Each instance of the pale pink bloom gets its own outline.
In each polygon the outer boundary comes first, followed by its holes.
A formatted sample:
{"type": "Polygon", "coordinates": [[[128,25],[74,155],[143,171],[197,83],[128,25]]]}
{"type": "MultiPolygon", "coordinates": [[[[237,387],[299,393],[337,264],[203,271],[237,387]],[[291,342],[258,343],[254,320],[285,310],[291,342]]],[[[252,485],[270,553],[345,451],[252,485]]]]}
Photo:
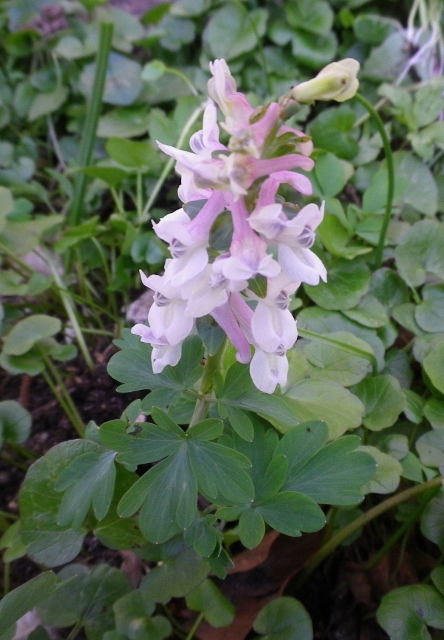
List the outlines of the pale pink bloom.
{"type": "MultiPolygon", "coordinates": [[[[194,319],[190,317],[185,316],[185,311],[187,302],[180,297],[180,290],[173,286],[169,280],[167,274],[163,276],[153,275],[146,277],[144,273],[140,271],[141,278],[144,285],[155,291],[153,303],[148,313],[148,322],[154,336],[157,338],[165,337],[168,343],[172,346],[179,344],[193,331],[194,325],[194,319]]],[[[167,260],[166,265],[166,272],[169,265],[172,261],[167,260]]]]}
{"type": "Polygon", "coordinates": [[[191,220],[184,210],[180,209],[163,217],[159,223],[153,225],[156,235],[168,243],[173,259],[168,265],[168,278],[174,286],[179,287],[193,278],[203,270],[208,262],[207,248],[209,244],[209,237],[211,228],[217,217],[224,209],[224,200],[221,193],[213,192],[195,218],[191,220]]]}
{"type": "Polygon", "coordinates": [[[278,349],[273,353],[266,352],[257,347],[250,364],[250,374],[254,384],[257,388],[265,393],[273,393],[277,385],[285,386],[288,374],[288,361],[285,355],[286,351],[284,347],[278,349]]]}
{"type": "Polygon", "coordinates": [[[236,356],[237,360],[242,363],[249,363],[251,356],[251,349],[249,344],[237,321],[229,304],[227,303],[214,309],[210,314],[223,329],[231,343],[234,345],[238,352],[236,356]]]}
{"type": "Polygon", "coordinates": [[[209,63],[210,71],[213,76],[208,82],[207,86],[209,96],[216,102],[229,124],[246,123],[249,119],[254,110],[243,93],[237,92],[236,82],[232,76],[228,66],[224,59],[217,59],[209,63]]]}
{"type": "Polygon", "coordinates": [[[131,333],[140,336],[141,342],[147,343],[151,344],[153,348],[151,357],[153,372],[156,373],[160,373],[166,365],[175,366],[179,362],[182,350],[182,342],[171,346],[165,336],[155,337],[151,328],[143,324],[136,324],[131,328],[131,333]]]}
{"type": "Polygon", "coordinates": [[[324,213],[324,205],[319,208],[314,204],[310,204],[305,207],[293,218],[289,220],[282,210],[282,206],[274,204],[261,207],[256,207],[248,220],[250,227],[267,239],[270,244],[276,244],[278,248],[278,261],[283,271],[293,280],[315,285],[319,283],[319,279],[326,281],[326,270],[321,260],[310,249],[315,239],[315,230],[322,220],[324,213]]]}
{"type": "Polygon", "coordinates": [[[187,189],[191,191],[202,189],[213,189],[231,192],[235,199],[247,194],[249,188],[256,179],[278,172],[285,171],[295,168],[300,168],[309,172],[314,166],[313,160],[302,155],[294,154],[268,159],[258,159],[243,153],[231,153],[227,155],[222,152],[215,152],[210,158],[190,152],[177,149],[168,145],[158,143],[159,148],[177,160],[176,170],[188,184],[187,189]]]}
{"type": "Polygon", "coordinates": [[[232,214],[234,231],[229,256],[220,258],[222,272],[224,276],[232,280],[249,280],[257,275],[261,275],[267,277],[274,277],[280,272],[280,268],[278,264],[271,255],[267,253],[267,245],[250,227],[248,223],[248,212],[246,208],[244,200],[242,198],[233,202],[230,207],[232,214]]]}
{"type": "Polygon", "coordinates": [[[300,282],[291,282],[286,274],[281,274],[275,278],[267,281],[267,295],[262,299],[250,291],[246,292],[249,297],[256,300],[257,304],[251,320],[251,328],[255,343],[259,347],[264,351],[273,353],[282,348],[286,350],[293,346],[297,338],[296,322],[288,308],[291,300],[291,296],[299,286],[300,282]]]}
{"type": "Polygon", "coordinates": [[[247,280],[239,278],[231,279],[224,275],[223,270],[223,259],[219,259],[210,265],[198,276],[187,284],[183,289],[183,295],[187,298],[186,314],[191,317],[202,317],[209,314],[216,308],[226,303],[231,292],[236,291],[240,291],[246,288],[248,284],[247,280]]]}

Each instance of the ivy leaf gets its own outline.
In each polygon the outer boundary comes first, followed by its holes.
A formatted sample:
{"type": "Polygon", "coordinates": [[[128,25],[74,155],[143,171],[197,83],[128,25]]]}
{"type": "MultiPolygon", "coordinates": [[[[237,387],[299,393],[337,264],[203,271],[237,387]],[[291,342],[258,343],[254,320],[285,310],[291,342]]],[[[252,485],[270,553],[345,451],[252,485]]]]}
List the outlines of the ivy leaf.
{"type": "Polygon", "coordinates": [[[116,473],[114,461],[116,454],[102,448],[102,451],[89,451],[75,458],[60,474],[55,485],[55,490],[59,492],[65,492],[59,510],[57,520],[61,526],[71,523],[74,528],[79,528],[85,519],[91,505],[97,520],[102,520],[108,512],[113,495],[116,473]]]}
{"type": "Polygon", "coordinates": [[[365,412],[363,418],[363,424],[368,428],[374,431],[379,431],[393,425],[398,417],[405,407],[406,400],[399,383],[397,379],[390,375],[382,375],[367,378],[352,388],[352,392],[365,404],[365,412]]]}
{"type": "Polygon", "coordinates": [[[83,454],[91,451],[102,452],[103,448],[91,441],[83,440],[75,440],[62,443],[54,447],[30,467],[22,487],[19,498],[20,509],[22,516],[22,524],[21,533],[23,542],[28,545],[28,554],[37,562],[52,567],[67,563],[79,554],[85,531],[79,528],[74,528],[70,525],[59,525],[57,518],[63,498],[61,494],[55,491],[55,485],[60,474],[72,461],[83,454]]]}
{"type": "Polygon", "coordinates": [[[310,379],[302,381],[290,387],[283,398],[287,406],[300,423],[312,420],[323,420],[328,426],[331,439],[339,437],[347,430],[357,428],[361,423],[364,406],[360,400],[341,385],[332,381],[310,379]]]}
{"type": "Polygon", "coordinates": [[[254,623],[253,628],[257,633],[264,634],[262,640],[296,640],[313,640],[313,632],[311,620],[309,615],[302,604],[298,600],[285,596],[276,599],[269,603],[261,610],[254,623]]]}
{"type": "Polygon", "coordinates": [[[316,304],[324,309],[331,310],[346,310],[355,307],[361,299],[368,291],[370,284],[370,272],[365,262],[361,259],[348,260],[342,259],[338,259],[333,262],[328,274],[328,283],[320,282],[317,286],[307,285],[303,285],[308,295],[316,304]]]}
{"type": "Polygon", "coordinates": [[[233,621],[235,613],[235,607],[221,592],[212,580],[207,578],[186,596],[186,602],[189,609],[203,613],[205,619],[212,627],[217,628],[228,626],[233,621]]]}
{"type": "Polygon", "coordinates": [[[0,618],[2,623],[2,627],[0,633],[0,640],[11,640],[15,635],[16,627],[15,623],[29,611],[40,604],[49,597],[57,588],[57,578],[53,572],[44,572],[8,593],[0,602],[0,618]]]}
{"type": "Polygon", "coordinates": [[[399,273],[405,282],[412,287],[421,286],[425,281],[428,274],[436,275],[440,280],[444,280],[444,224],[436,220],[426,220],[415,223],[410,230],[403,234],[398,246],[395,250],[395,258],[399,273]]]}
{"type": "Polygon", "coordinates": [[[427,626],[439,629],[444,629],[444,598],[435,588],[428,585],[410,585],[395,589],[384,596],[376,613],[377,621],[389,635],[391,640],[430,640],[431,636],[427,630],[427,626]]]}

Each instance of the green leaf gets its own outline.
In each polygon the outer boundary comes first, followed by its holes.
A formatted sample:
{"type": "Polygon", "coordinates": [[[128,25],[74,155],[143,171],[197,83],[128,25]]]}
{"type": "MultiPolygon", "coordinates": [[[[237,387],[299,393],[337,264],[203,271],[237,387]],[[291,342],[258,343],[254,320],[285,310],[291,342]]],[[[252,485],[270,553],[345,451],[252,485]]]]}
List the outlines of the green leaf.
{"type": "Polygon", "coordinates": [[[444,284],[434,285],[427,285],[423,287],[422,292],[423,301],[415,308],[415,319],[421,329],[428,332],[441,332],[443,328],[442,318],[444,317],[444,284]]]}
{"type": "Polygon", "coordinates": [[[417,450],[422,464],[431,467],[440,467],[444,461],[444,431],[440,429],[436,429],[425,433],[419,437],[415,444],[417,450]]]}
{"type": "Polygon", "coordinates": [[[267,13],[264,9],[255,9],[247,11],[242,7],[232,4],[227,4],[213,13],[203,33],[204,45],[214,58],[223,58],[228,61],[233,59],[244,53],[251,51],[257,46],[260,37],[264,35],[266,27],[267,13]]]}
{"type": "Polygon", "coordinates": [[[228,626],[233,621],[235,613],[235,607],[221,592],[212,580],[206,578],[204,581],[186,596],[186,602],[189,609],[203,613],[205,619],[212,627],[217,628],[228,626]]]}
{"type": "MultiPolygon", "coordinates": [[[[130,175],[128,171],[116,167],[98,166],[92,166],[81,169],[81,171],[90,177],[99,179],[103,181],[111,187],[119,187],[123,181],[130,175]]],[[[59,251],[63,250],[66,244],[63,239],[58,241],[57,246],[57,250],[59,251]]]]}
{"type": "Polygon", "coordinates": [[[161,640],[170,636],[172,629],[170,622],[165,618],[159,615],[152,617],[154,610],[154,604],[139,590],[133,590],[115,602],[113,606],[116,627],[116,631],[122,634],[122,637],[137,640],[161,640]]]}
{"type": "MultiPolygon", "coordinates": [[[[140,64],[134,60],[115,52],[111,52],[109,56],[108,66],[106,75],[104,91],[102,100],[106,103],[119,106],[128,106],[135,102],[141,92],[143,85],[141,77],[142,68],[140,64]]],[[[85,66],[80,76],[80,87],[83,94],[88,98],[92,95],[94,81],[96,70],[96,63],[93,62],[85,66]]]]}
{"type": "Polygon", "coordinates": [[[286,455],[289,464],[287,476],[283,489],[289,491],[297,491],[309,496],[319,503],[340,505],[355,504],[361,500],[363,495],[363,485],[375,475],[376,464],[373,458],[367,454],[356,450],[361,441],[355,436],[344,436],[327,445],[329,436],[326,425],[318,421],[299,425],[288,432],[281,440],[275,450],[275,455],[286,455]]]}
{"type": "Polygon", "coordinates": [[[343,313],[350,319],[370,328],[377,328],[382,327],[388,324],[389,318],[382,304],[372,294],[366,294],[361,299],[357,305],[353,308],[348,310],[344,310],[343,313]]]}
{"type": "Polygon", "coordinates": [[[118,138],[109,138],[105,146],[107,152],[113,160],[125,167],[135,168],[139,170],[145,170],[148,168],[155,167],[159,162],[159,158],[158,154],[152,147],[148,141],[135,141],[118,138]]]}
{"type": "Polygon", "coordinates": [[[350,177],[346,169],[347,165],[335,155],[330,152],[326,152],[322,151],[315,154],[314,183],[315,191],[315,195],[324,198],[333,197],[340,193],[350,177]]]}
{"type": "Polygon", "coordinates": [[[55,485],[59,476],[63,469],[79,456],[90,451],[103,451],[102,447],[90,441],[82,440],[75,440],[62,443],[54,447],[29,468],[19,496],[20,509],[22,516],[22,538],[24,543],[28,545],[28,554],[37,562],[51,567],[67,563],[79,553],[85,532],[81,529],[75,529],[71,526],[58,524],[57,517],[62,500],[62,495],[55,491],[55,485]]]}
{"type": "Polygon", "coordinates": [[[241,514],[238,527],[239,539],[246,548],[252,549],[258,546],[262,540],[265,534],[265,523],[263,518],[258,509],[248,509],[241,514]]]}
{"type": "Polygon", "coordinates": [[[60,84],[52,91],[45,93],[38,93],[33,100],[28,113],[28,119],[31,123],[44,115],[47,115],[60,109],[61,105],[65,102],[68,96],[68,88],[60,84]]]}
{"type": "Polygon", "coordinates": [[[356,37],[362,42],[372,45],[379,45],[383,43],[389,35],[397,30],[397,21],[383,16],[372,14],[362,14],[357,16],[353,23],[353,31],[356,37]]]}
{"type": "Polygon", "coordinates": [[[356,244],[348,244],[352,236],[351,231],[344,226],[336,215],[332,214],[325,214],[322,222],[317,231],[318,236],[325,247],[332,255],[342,258],[351,259],[370,252],[372,248],[356,244]]]}
{"type": "Polygon", "coordinates": [[[54,335],[61,330],[62,324],[60,319],[41,314],[36,314],[19,321],[13,328],[5,338],[3,346],[3,352],[7,355],[21,355],[27,352],[38,342],[54,335]]]}
{"type": "Polygon", "coordinates": [[[376,616],[378,622],[389,635],[391,640],[431,640],[431,636],[427,630],[427,626],[439,629],[444,629],[444,598],[436,589],[428,585],[410,585],[395,589],[383,597],[381,604],[377,611],[376,616]]]}
{"type": "Polygon", "coordinates": [[[332,152],[337,156],[349,160],[358,154],[359,146],[356,140],[351,134],[356,117],[353,111],[347,106],[343,106],[330,108],[323,111],[314,119],[310,125],[309,132],[313,139],[314,147],[322,149],[332,152]]]}
{"type": "Polygon", "coordinates": [[[425,372],[429,378],[433,386],[442,393],[444,393],[444,340],[440,339],[425,357],[422,364],[425,372]]]}
{"type": "Polygon", "coordinates": [[[331,440],[336,438],[349,429],[357,428],[361,423],[364,406],[358,398],[340,385],[334,382],[323,380],[311,380],[302,381],[287,389],[284,399],[287,406],[294,414],[299,422],[314,420],[322,420],[328,425],[331,440]]]}
{"type": "Polygon", "coordinates": [[[204,317],[196,319],[196,330],[208,352],[211,355],[215,355],[221,347],[225,339],[226,335],[221,328],[211,316],[204,316],[204,317]]]}
{"type": "Polygon", "coordinates": [[[409,52],[405,50],[405,40],[403,34],[399,30],[389,35],[380,46],[374,48],[365,63],[361,72],[362,77],[369,78],[379,82],[382,80],[393,81],[399,76],[405,67],[409,60],[409,52]]]}
{"type": "Polygon", "coordinates": [[[247,413],[238,408],[227,403],[225,407],[228,418],[233,429],[241,438],[250,442],[253,441],[254,435],[254,427],[252,422],[247,413]]]}
{"type": "Polygon", "coordinates": [[[118,461],[124,464],[135,465],[152,462],[163,458],[176,452],[182,444],[184,435],[181,429],[176,425],[177,430],[169,430],[161,426],[149,423],[138,423],[127,433],[128,424],[120,420],[112,420],[100,426],[100,440],[108,447],[119,452],[118,461]]]}
{"type": "Polygon", "coordinates": [[[15,634],[15,623],[24,615],[29,611],[40,604],[52,594],[57,587],[57,578],[53,572],[44,572],[7,594],[0,602],[0,619],[2,624],[0,632],[0,640],[11,640],[15,634]]]}
{"type": "Polygon", "coordinates": [[[413,225],[410,230],[403,235],[399,244],[395,250],[395,258],[399,273],[406,283],[413,288],[424,284],[428,273],[437,276],[440,280],[444,280],[444,224],[436,220],[421,220],[413,225]]]}
{"type": "Polygon", "coordinates": [[[198,482],[200,490],[212,499],[216,499],[219,493],[229,500],[239,503],[248,503],[254,498],[254,489],[251,479],[245,470],[251,467],[250,461],[242,454],[230,448],[219,444],[208,442],[202,442],[193,438],[190,442],[189,452],[190,463],[198,482]]]}
{"type": "Polygon", "coordinates": [[[386,268],[381,268],[374,272],[371,279],[370,293],[389,311],[396,306],[408,302],[410,298],[408,287],[400,277],[396,271],[386,268]]]}
{"type": "Polygon", "coordinates": [[[331,32],[326,34],[318,34],[310,33],[302,29],[289,29],[293,55],[296,61],[311,69],[317,70],[333,60],[337,50],[337,40],[335,34],[331,32]]]}
{"type": "Polygon", "coordinates": [[[401,464],[392,456],[382,452],[378,448],[370,446],[360,446],[359,450],[370,454],[375,460],[377,464],[376,473],[372,479],[364,485],[363,490],[364,494],[371,493],[375,493],[382,494],[393,493],[398,487],[403,469],[401,464]]]}
{"type": "Polygon", "coordinates": [[[99,119],[97,134],[98,137],[111,138],[115,137],[124,138],[141,136],[147,132],[149,127],[149,120],[148,107],[145,105],[135,107],[120,107],[108,112],[99,119]]]}
{"type": "Polygon", "coordinates": [[[429,398],[424,406],[424,416],[428,419],[434,429],[444,428],[444,401],[440,400],[436,398],[429,398]]]}
{"type": "Polygon", "coordinates": [[[185,548],[183,544],[171,540],[175,543],[171,553],[162,558],[162,564],[154,567],[143,579],[139,588],[152,602],[167,602],[173,597],[181,597],[185,596],[200,584],[207,576],[210,570],[208,562],[198,556],[192,548],[185,548]]]}
{"type": "Polygon", "coordinates": [[[262,516],[265,521],[273,528],[287,535],[294,536],[300,536],[302,531],[307,532],[312,532],[320,530],[326,522],[325,515],[316,502],[306,495],[292,491],[282,491],[256,507],[256,509],[262,516]]]}
{"type": "Polygon", "coordinates": [[[442,488],[439,492],[426,506],[421,516],[420,525],[422,534],[429,540],[438,545],[442,553],[444,550],[444,492],[442,488]]]}
{"type": "Polygon", "coordinates": [[[365,404],[365,412],[363,418],[363,424],[373,431],[379,431],[393,425],[404,408],[406,403],[405,397],[396,378],[389,375],[379,375],[381,376],[370,377],[364,380],[354,387],[351,391],[365,404]]]}
{"type": "Polygon", "coordinates": [[[207,419],[197,423],[188,428],[186,435],[189,437],[194,438],[203,442],[216,439],[223,433],[223,423],[221,420],[212,418],[213,419],[207,419]]]}
{"type": "Polygon", "coordinates": [[[317,286],[307,285],[303,285],[308,295],[316,304],[325,309],[330,310],[343,310],[350,309],[356,306],[364,295],[367,293],[370,285],[370,273],[368,267],[362,259],[357,259],[350,261],[340,259],[336,259],[333,263],[328,272],[328,283],[320,282],[317,286]]]}
{"type": "Polygon", "coordinates": [[[31,414],[17,402],[13,400],[0,401],[0,448],[4,440],[12,443],[23,443],[29,436],[31,428],[32,418],[31,414]]]}
{"type": "MultiPolygon", "coordinates": [[[[371,370],[371,363],[367,360],[349,353],[339,347],[332,344],[326,344],[313,341],[304,347],[304,352],[310,365],[309,374],[312,379],[329,380],[340,384],[345,387],[355,384],[363,379],[371,370]]],[[[368,344],[350,333],[344,332],[337,332],[329,334],[323,334],[337,341],[364,351],[372,351],[368,344]]]]}
{"type": "Polygon", "coordinates": [[[274,600],[263,607],[256,619],[253,625],[253,629],[258,633],[265,634],[262,640],[302,640],[313,640],[313,632],[311,620],[309,615],[303,606],[299,601],[287,596],[283,596],[274,600]]]}
{"type": "Polygon", "coordinates": [[[179,390],[186,389],[194,384],[200,377],[202,370],[201,362],[203,355],[203,348],[199,336],[191,336],[185,340],[181,359],[176,367],[167,366],[160,374],[153,374],[151,362],[151,355],[152,349],[150,345],[143,343],[139,340],[135,341],[135,347],[125,348],[111,357],[107,369],[110,375],[123,384],[119,387],[117,391],[125,392],[148,389],[161,389],[165,388],[179,390]]]}
{"type": "Polygon", "coordinates": [[[314,34],[324,35],[329,33],[333,24],[334,13],[328,3],[323,0],[300,0],[297,4],[287,1],[285,4],[285,15],[289,25],[296,28],[300,28],[314,34]]]}
{"type": "Polygon", "coordinates": [[[373,349],[379,369],[384,368],[385,345],[375,331],[354,322],[347,318],[343,313],[324,310],[318,307],[311,307],[301,311],[298,315],[298,328],[303,329],[310,330],[320,334],[326,334],[337,331],[345,331],[351,333],[367,342],[373,349]]]}
{"type": "Polygon", "coordinates": [[[92,506],[97,520],[102,520],[108,512],[113,495],[116,473],[114,461],[116,454],[103,448],[102,451],[89,451],[74,459],[60,474],[55,485],[55,490],[64,493],[60,507],[57,520],[61,526],[72,523],[73,528],[78,529],[83,523],[91,506],[92,506]]]}
{"type": "Polygon", "coordinates": [[[142,532],[149,541],[157,544],[164,542],[191,524],[197,511],[197,485],[195,476],[187,454],[187,446],[183,445],[178,451],[153,467],[136,482],[123,497],[118,506],[118,513],[123,517],[128,517],[140,508],[139,523],[142,532]]]}

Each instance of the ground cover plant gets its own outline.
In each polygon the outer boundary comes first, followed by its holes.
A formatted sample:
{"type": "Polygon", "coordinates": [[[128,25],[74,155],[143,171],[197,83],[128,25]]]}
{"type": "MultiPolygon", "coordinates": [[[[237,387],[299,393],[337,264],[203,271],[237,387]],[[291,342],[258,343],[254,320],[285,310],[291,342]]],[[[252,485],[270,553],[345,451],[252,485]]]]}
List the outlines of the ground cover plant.
{"type": "Polygon", "coordinates": [[[0,640],[57,638],[97,640],[359,638],[406,640],[444,637],[444,533],[442,477],[444,460],[444,78],[443,10],[439,0],[382,3],[362,0],[232,1],[186,0],[150,6],[120,2],[45,3],[14,0],[0,8],[2,60],[0,71],[0,289],[2,312],[0,427],[2,499],[0,521],[3,561],[0,640]]]}

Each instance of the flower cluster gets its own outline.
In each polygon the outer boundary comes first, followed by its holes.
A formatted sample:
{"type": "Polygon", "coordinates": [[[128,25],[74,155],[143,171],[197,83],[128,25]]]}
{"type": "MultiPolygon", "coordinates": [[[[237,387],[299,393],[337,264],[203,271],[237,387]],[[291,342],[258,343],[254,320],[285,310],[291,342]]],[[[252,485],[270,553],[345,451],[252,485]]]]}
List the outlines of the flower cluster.
{"type": "Polygon", "coordinates": [[[176,365],[180,359],[182,341],[195,330],[195,320],[209,314],[221,327],[237,350],[237,359],[243,363],[249,363],[253,382],[263,392],[272,393],[278,385],[286,384],[288,365],[286,353],[295,343],[297,336],[296,323],[289,309],[291,297],[302,281],[313,285],[326,278],[326,270],[319,258],[311,250],[315,237],[315,230],[323,218],[323,208],[310,203],[298,212],[276,198],[278,187],[285,183],[306,196],[313,192],[309,178],[293,169],[311,170],[314,163],[309,157],[313,147],[304,134],[285,125],[281,119],[281,106],[275,102],[264,108],[254,109],[243,94],[237,91],[235,82],[224,60],[216,60],[210,66],[212,76],[208,84],[209,100],[204,112],[203,129],[192,136],[190,142],[191,152],[158,143],[161,149],[176,160],[176,171],[182,176],[178,195],[185,205],[153,225],[156,235],[169,244],[171,259],[166,260],[164,275],[141,276],[144,285],[154,291],[154,300],[148,315],[149,326],[137,323],[131,331],[153,346],[152,356],[153,370],[158,373],[167,365],[176,365]],[[212,230],[222,215],[231,219],[228,250],[218,251],[211,244],[212,230]],[[224,116],[221,126],[229,135],[227,146],[220,142],[217,117],[217,106],[224,116]],[[191,217],[191,210],[198,210],[197,216],[191,217]]]}

